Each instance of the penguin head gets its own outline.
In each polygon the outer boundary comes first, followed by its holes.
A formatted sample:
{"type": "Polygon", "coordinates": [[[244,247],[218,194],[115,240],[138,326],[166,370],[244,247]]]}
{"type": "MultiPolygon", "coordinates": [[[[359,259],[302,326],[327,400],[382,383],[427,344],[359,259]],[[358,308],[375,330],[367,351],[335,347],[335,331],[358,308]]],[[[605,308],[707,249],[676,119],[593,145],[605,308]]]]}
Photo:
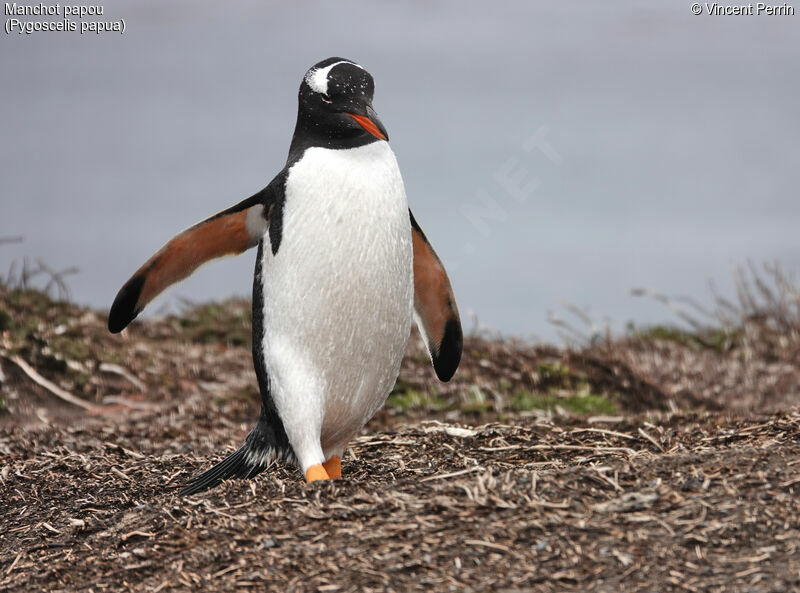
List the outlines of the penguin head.
{"type": "Polygon", "coordinates": [[[381,140],[388,140],[388,135],[372,106],[374,91],[374,82],[372,77],[363,67],[347,59],[332,57],[317,63],[307,71],[300,86],[299,97],[300,117],[306,119],[315,132],[333,138],[351,138],[366,136],[370,141],[381,140]]]}

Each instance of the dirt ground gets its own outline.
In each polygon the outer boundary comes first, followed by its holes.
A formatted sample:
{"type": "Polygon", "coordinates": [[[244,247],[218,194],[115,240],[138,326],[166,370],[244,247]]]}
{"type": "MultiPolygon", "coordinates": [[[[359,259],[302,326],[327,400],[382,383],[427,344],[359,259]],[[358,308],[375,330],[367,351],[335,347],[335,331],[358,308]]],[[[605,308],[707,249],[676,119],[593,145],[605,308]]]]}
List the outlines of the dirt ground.
{"type": "Polygon", "coordinates": [[[3,458],[0,517],[4,533],[0,547],[0,589],[11,591],[181,591],[185,590],[354,591],[790,591],[800,589],[800,414],[779,415],[743,421],[722,421],[713,417],[674,416],[655,425],[643,421],[563,426],[531,418],[473,427],[432,422],[361,436],[344,462],[345,480],[305,486],[297,469],[279,467],[249,482],[233,481],[202,495],[186,498],[176,495],[177,486],[243,437],[247,428],[195,406],[158,415],[135,413],[117,420],[35,430],[4,429],[0,441],[3,458]]]}
{"type": "Polygon", "coordinates": [[[345,455],[342,480],[305,486],[298,469],[278,466],[250,481],[231,481],[198,496],[180,497],[176,491],[189,478],[234,449],[246,435],[257,412],[257,395],[247,344],[249,328],[245,305],[229,304],[219,310],[198,309],[181,318],[136,324],[122,338],[106,334],[102,315],[32,295],[0,291],[0,584],[0,591],[503,591],[653,591],[782,592],[800,590],[800,381],[795,352],[713,347],[671,339],[629,339],[574,351],[468,338],[463,366],[453,383],[438,385],[417,344],[409,349],[395,394],[345,455]],[[87,405],[71,405],[54,394],[61,389],[87,405]]]}

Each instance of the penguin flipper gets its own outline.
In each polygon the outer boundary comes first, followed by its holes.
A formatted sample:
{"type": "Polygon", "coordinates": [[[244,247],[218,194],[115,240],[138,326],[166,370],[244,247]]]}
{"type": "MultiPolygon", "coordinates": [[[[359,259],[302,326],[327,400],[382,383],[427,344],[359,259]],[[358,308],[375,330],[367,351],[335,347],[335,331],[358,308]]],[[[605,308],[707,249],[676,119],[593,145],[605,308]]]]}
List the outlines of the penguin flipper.
{"type": "Polygon", "coordinates": [[[415,319],[428,350],[436,373],[439,379],[445,382],[450,380],[459,365],[462,353],[463,337],[460,319],[451,285],[444,267],[411,212],[409,211],[412,229],[414,281],[414,305],[415,319]]]}
{"type": "Polygon", "coordinates": [[[174,237],[140,267],[119,291],[110,310],[107,328],[113,333],[119,333],[140,313],[149,302],[169,286],[188,277],[202,264],[212,259],[226,255],[238,254],[256,245],[268,228],[268,219],[271,194],[270,186],[229,209],[222,211],[191,227],[174,237]]]}

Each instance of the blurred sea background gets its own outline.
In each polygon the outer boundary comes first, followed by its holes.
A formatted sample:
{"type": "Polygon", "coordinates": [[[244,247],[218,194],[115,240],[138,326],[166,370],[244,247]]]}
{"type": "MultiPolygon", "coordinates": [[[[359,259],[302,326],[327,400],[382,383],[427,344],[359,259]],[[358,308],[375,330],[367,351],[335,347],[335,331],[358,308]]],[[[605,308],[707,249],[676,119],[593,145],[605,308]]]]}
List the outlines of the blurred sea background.
{"type": "MultiPolygon", "coordinates": [[[[74,302],[107,309],[121,285],[140,264],[179,230],[258,191],[283,167],[295,121],[297,88],[307,67],[330,55],[351,58],[366,67],[376,79],[375,105],[399,160],[412,210],[450,271],[462,315],[504,335],[551,340],[556,334],[547,312],[563,316],[566,303],[615,328],[677,320],[661,302],[628,294],[634,286],[711,302],[710,279],[723,295],[734,296],[733,267],[747,263],[778,262],[790,274],[800,274],[800,16],[693,16],[688,2],[487,3],[472,1],[388,3],[360,2],[322,3],[146,1],[105,4],[101,20],[125,19],[125,34],[40,33],[0,35],[0,68],[3,126],[0,148],[0,237],[23,236],[24,243],[0,245],[0,275],[27,257],[61,270],[75,265],[81,271],[68,279],[74,302]]],[[[197,302],[251,293],[254,251],[209,265],[151,305],[151,312],[164,313],[186,299],[197,302]]]]}

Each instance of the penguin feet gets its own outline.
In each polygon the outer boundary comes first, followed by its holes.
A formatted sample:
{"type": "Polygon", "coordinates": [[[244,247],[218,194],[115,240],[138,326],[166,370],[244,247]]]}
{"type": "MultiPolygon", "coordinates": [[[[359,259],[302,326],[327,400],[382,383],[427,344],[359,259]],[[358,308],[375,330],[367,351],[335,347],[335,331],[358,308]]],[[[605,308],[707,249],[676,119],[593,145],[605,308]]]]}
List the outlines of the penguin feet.
{"type": "Polygon", "coordinates": [[[327,480],[331,478],[322,464],[316,464],[318,465],[313,465],[308,468],[305,473],[306,482],[307,484],[313,482],[323,480],[327,480]]]}
{"type": "Polygon", "coordinates": [[[341,459],[339,456],[333,456],[322,465],[331,479],[335,479],[342,478],[341,459]]]}
{"type": "Polygon", "coordinates": [[[315,481],[342,478],[341,465],[341,458],[337,456],[334,456],[322,464],[313,465],[308,468],[305,474],[306,482],[310,483],[315,481]]]}

